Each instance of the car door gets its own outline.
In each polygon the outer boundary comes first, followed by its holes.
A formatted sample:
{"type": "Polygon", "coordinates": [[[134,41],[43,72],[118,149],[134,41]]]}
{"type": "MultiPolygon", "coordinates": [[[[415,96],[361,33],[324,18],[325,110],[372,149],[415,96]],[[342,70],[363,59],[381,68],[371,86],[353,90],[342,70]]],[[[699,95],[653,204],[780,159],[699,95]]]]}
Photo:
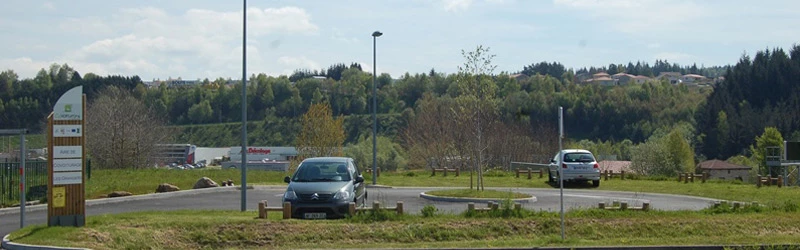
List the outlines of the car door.
{"type": "Polygon", "coordinates": [[[354,183],[354,189],[355,195],[357,199],[363,199],[363,196],[365,191],[365,187],[364,182],[356,182],[357,177],[362,177],[360,169],[357,166],[354,161],[349,161],[349,169],[351,172],[352,180],[354,183]]]}

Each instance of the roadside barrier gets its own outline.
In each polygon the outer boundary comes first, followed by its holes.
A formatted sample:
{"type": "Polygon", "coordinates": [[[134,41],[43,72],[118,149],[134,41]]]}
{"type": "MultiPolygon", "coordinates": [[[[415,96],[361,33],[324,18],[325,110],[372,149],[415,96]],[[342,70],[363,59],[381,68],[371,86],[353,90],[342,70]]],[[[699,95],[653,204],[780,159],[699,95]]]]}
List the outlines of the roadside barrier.
{"type": "Polygon", "coordinates": [[[527,179],[532,179],[532,173],[538,173],[539,177],[539,178],[543,178],[543,174],[544,170],[543,169],[533,170],[530,168],[526,168],[528,169],[517,169],[515,170],[516,174],[516,178],[518,178],[520,177],[520,173],[527,173],[527,179]]]}
{"type": "Polygon", "coordinates": [[[460,172],[459,168],[453,168],[455,169],[447,168],[442,168],[438,169],[436,168],[432,168],[432,175],[430,176],[435,176],[436,174],[436,172],[440,172],[446,177],[448,172],[454,172],[456,177],[460,176],[460,172]]]}
{"type": "Polygon", "coordinates": [[[687,183],[691,182],[693,183],[696,178],[700,178],[702,182],[704,184],[709,177],[708,173],[699,174],[687,173],[679,173],[678,176],[678,182],[684,181],[682,182],[687,183]]]}
{"type": "MultiPolygon", "coordinates": [[[[376,173],[377,177],[380,177],[381,171],[381,169],[380,168],[376,168],[376,173]]],[[[372,169],[370,168],[366,168],[365,171],[367,173],[372,173],[372,169]]]]}
{"type": "Polygon", "coordinates": [[[762,177],[761,175],[757,175],[756,183],[757,187],[761,187],[763,185],[769,186],[774,185],[773,182],[776,182],[776,184],[779,188],[782,187],[783,183],[783,177],[781,176],[776,177],[778,178],[768,177],[770,176],[762,177]]]}
{"type": "Polygon", "coordinates": [[[267,202],[266,200],[262,200],[262,201],[258,203],[258,218],[262,219],[266,219],[268,216],[268,211],[282,211],[283,215],[283,219],[290,219],[291,217],[291,211],[292,211],[290,202],[284,202],[282,207],[268,207],[267,202]]]}
{"type": "Polygon", "coordinates": [[[605,171],[601,173],[604,178],[604,180],[608,180],[609,178],[613,179],[615,177],[619,177],[621,181],[625,179],[625,172],[624,170],[618,173],[615,173],[611,170],[605,170],[605,171]]]}
{"type": "MultiPolygon", "coordinates": [[[[499,203],[493,202],[488,202],[488,203],[486,208],[476,208],[474,202],[470,202],[467,204],[467,208],[468,212],[481,212],[497,210],[499,209],[499,203]]],[[[520,210],[521,208],[521,204],[519,203],[515,203],[514,205],[514,209],[516,210],[520,210]]]]}
{"type": "Polygon", "coordinates": [[[606,202],[599,202],[598,207],[599,209],[610,210],[631,210],[648,211],[650,208],[650,203],[648,202],[644,202],[641,207],[630,207],[627,202],[612,201],[612,205],[611,203],[610,206],[606,206],[606,202]]]}
{"type": "Polygon", "coordinates": [[[380,206],[380,202],[374,200],[372,208],[356,208],[355,203],[350,201],[349,206],[349,212],[351,215],[355,215],[357,213],[369,211],[374,210],[381,210],[396,211],[397,215],[402,215],[404,212],[404,206],[402,201],[397,202],[395,207],[385,207],[381,208],[380,206]]]}
{"type": "MultiPolygon", "coordinates": [[[[739,202],[733,202],[732,205],[733,210],[737,210],[741,208],[743,208],[747,206],[760,206],[759,203],[754,201],[754,202],[749,203],[739,202]]],[[[715,201],[713,205],[713,208],[717,208],[721,206],[722,205],[726,205],[729,203],[726,201],[715,201]]]]}

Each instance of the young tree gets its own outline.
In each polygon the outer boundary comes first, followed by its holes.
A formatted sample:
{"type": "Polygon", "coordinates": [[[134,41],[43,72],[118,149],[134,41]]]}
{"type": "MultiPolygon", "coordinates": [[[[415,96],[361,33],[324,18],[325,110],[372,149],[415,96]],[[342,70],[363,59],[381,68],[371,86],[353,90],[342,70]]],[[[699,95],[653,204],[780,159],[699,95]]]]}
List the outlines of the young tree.
{"type": "Polygon", "coordinates": [[[461,135],[467,135],[460,145],[467,147],[471,153],[469,159],[474,166],[470,172],[470,188],[473,188],[473,172],[477,170],[477,190],[484,190],[482,170],[485,163],[484,154],[488,147],[486,140],[486,133],[498,119],[497,109],[498,103],[494,97],[497,87],[492,78],[493,71],[498,67],[491,62],[496,55],[489,54],[491,48],[480,45],[473,51],[467,52],[462,49],[462,55],[465,60],[463,66],[459,66],[459,71],[456,78],[458,89],[461,95],[456,98],[457,105],[453,110],[461,135]]]}
{"type": "Polygon", "coordinates": [[[155,114],[140,101],[132,96],[130,91],[114,86],[109,86],[100,92],[98,97],[88,106],[87,115],[87,146],[93,157],[94,162],[101,168],[141,168],[149,166],[155,162],[153,149],[155,144],[167,142],[171,134],[165,127],[166,122],[155,114]]]}
{"type": "Polygon", "coordinates": [[[678,129],[674,129],[667,137],[666,145],[669,153],[671,157],[671,164],[676,170],[685,172],[694,173],[695,171],[695,164],[693,150],[683,135],[678,129]]]}
{"type": "Polygon", "coordinates": [[[342,117],[334,118],[330,107],[327,103],[315,103],[310,106],[308,111],[301,118],[302,127],[296,142],[299,158],[303,159],[310,157],[333,156],[343,156],[343,146],[345,135],[342,117]]]}

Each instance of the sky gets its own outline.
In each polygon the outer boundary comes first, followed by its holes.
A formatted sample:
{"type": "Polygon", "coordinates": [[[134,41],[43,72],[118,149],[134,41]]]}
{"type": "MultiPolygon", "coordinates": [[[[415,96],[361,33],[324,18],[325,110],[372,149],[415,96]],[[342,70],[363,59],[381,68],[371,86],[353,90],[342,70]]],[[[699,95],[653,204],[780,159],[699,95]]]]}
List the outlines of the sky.
{"type": "MultiPolygon", "coordinates": [[[[375,40],[377,71],[398,78],[405,74],[425,73],[433,69],[439,72],[455,73],[464,62],[462,50],[471,51],[480,45],[488,47],[497,68],[494,73],[521,71],[524,66],[543,61],[559,62],[570,68],[624,64],[633,61],[653,62],[659,59],[682,65],[710,66],[735,64],[742,56],[766,49],[781,48],[788,50],[800,40],[800,1],[761,0],[468,0],[354,0],[318,1],[251,0],[247,3],[247,74],[288,75],[298,69],[322,69],[337,63],[360,63],[365,71],[371,72],[373,67],[373,30],[384,34],[375,40]]],[[[90,0],[72,1],[4,0],[0,4],[0,70],[13,69],[21,79],[34,77],[39,70],[55,63],[69,65],[82,74],[139,76],[145,81],[173,78],[191,79],[242,78],[242,1],[223,0],[90,0]]]]}

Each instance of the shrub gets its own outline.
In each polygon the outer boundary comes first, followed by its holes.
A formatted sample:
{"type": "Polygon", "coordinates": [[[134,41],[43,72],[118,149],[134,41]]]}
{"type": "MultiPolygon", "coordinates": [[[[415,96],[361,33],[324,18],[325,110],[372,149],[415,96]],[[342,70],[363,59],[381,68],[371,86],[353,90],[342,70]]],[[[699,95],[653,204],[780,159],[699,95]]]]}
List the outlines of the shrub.
{"type": "Polygon", "coordinates": [[[433,217],[438,212],[438,208],[437,208],[433,205],[426,205],[421,209],[421,213],[423,217],[433,217]]]}

